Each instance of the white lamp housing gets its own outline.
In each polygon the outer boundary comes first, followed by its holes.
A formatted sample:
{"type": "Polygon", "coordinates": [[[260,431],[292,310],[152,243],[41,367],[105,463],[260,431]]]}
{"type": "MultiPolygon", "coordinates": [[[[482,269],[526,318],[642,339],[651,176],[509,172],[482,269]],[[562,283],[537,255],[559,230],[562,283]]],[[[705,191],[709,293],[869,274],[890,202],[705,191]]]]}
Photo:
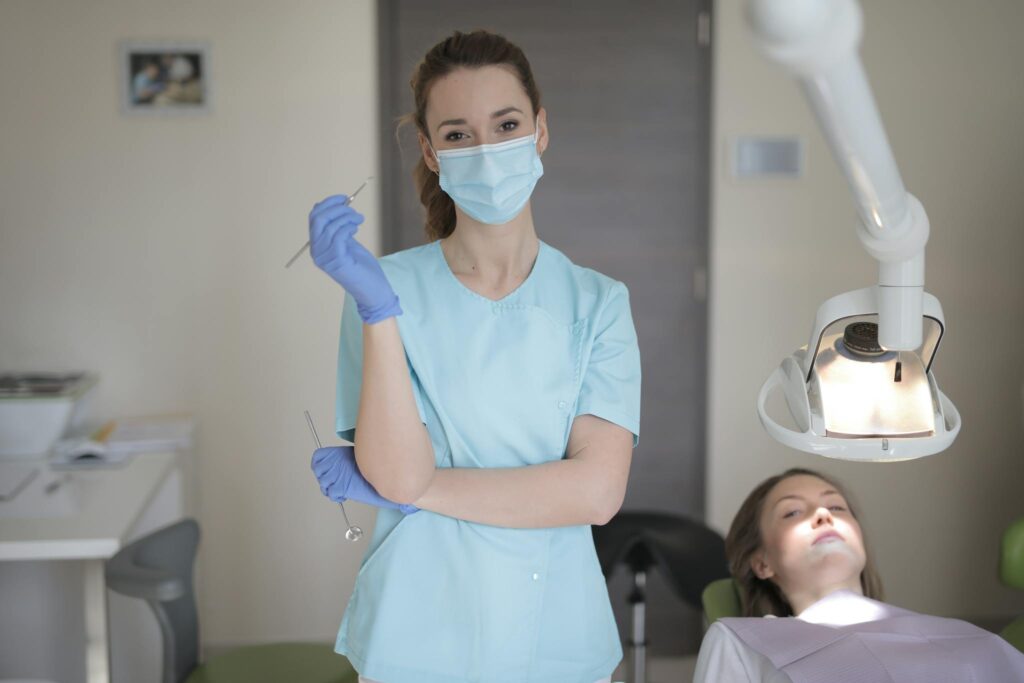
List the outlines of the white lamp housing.
{"type": "Polygon", "coordinates": [[[864,350],[847,346],[847,332],[878,324],[879,287],[871,287],[834,296],[820,306],[809,342],[783,361],[764,383],[758,397],[758,413],[765,430],[779,442],[793,448],[833,458],[866,461],[890,461],[912,459],[940,452],[953,443],[961,427],[960,415],[951,401],[940,391],[930,368],[944,330],[944,317],[938,300],[927,292],[923,295],[923,337],[921,346],[911,351],[864,350]],[[797,429],[789,429],[777,423],[766,411],[768,395],[781,387],[797,429]]]}
{"type": "Polygon", "coordinates": [[[929,234],[928,216],[920,202],[905,190],[857,51],[862,29],[862,15],[855,0],[748,0],[748,18],[762,52],[797,78],[852,191],[859,214],[858,235],[867,252],[879,262],[878,285],[830,298],[819,309],[810,342],[784,361],[761,388],[757,412],[766,430],[779,441],[794,448],[831,457],[858,460],[901,460],[933,454],[950,446],[960,429],[960,417],[952,403],[939,390],[930,368],[945,325],[938,300],[924,292],[924,250],[929,234]],[[767,395],[781,385],[799,432],[781,427],[764,411],[767,395]]]}

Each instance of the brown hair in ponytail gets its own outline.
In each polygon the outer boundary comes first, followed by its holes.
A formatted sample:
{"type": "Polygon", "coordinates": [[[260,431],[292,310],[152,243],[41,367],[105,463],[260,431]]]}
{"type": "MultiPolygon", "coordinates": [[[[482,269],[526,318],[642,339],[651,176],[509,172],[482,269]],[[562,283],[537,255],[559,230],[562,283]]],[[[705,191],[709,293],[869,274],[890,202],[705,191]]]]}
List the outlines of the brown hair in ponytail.
{"type": "MultiPolygon", "coordinates": [[[[500,35],[483,30],[476,30],[469,33],[456,32],[430,49],[415,70],[410,81],[414,99],[414,111],[403,117],[399,125],[412,122],[427,140],[431,140],[425,119],[429,92],[433,82],[459,68],[477,68],[490,65],[508,66],[518,78],[531,102],[535,117],[540,107],[540,94],[533,77],[529,63],[521,49],[500,35]]],[[[421,156],[413,172],[414,181],[426,213],[425,231],[429,241],[446,238],[454,231],[456,218],[454,203],[440,187],[438,177],[426,164],[421,156]]]]}

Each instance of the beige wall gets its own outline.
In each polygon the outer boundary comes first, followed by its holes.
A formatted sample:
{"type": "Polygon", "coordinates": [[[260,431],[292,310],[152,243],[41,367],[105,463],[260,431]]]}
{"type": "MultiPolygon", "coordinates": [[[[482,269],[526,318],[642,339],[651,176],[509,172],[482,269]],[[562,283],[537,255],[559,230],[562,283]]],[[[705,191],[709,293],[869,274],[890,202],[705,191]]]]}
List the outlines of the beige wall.
{"type": "MultiPolygon", "coordinates": [[[[285,272],[283,264],[306,240],[306,216],[313,202],[332,192],[350,191],[377,168],[375,4],[368,0],[144,2],[138,0],[68,1],[3,0],[0,9],[0,369],[87,368],[103,375],[92,414],[101,417],[183,409],[197,415],[203,535],[201,615],[204,641],[217,643],[334,636],[365,545],[338,543],[344,528],[338,507],[322,499],[307,466],[313,445],[301,411],[309,407],[326,442],[331,436],[340,290],[304,259],[285,272]],[[123,116],[118,102],[118,42],[124,38],[210,41],[214,112],[208,116],[160,119],[123,116]]],[[[377,193],[372,183],[357,201],[367,217],[362,236],[374,249],[378,243],[377,193]]],[[[353,505],[352,519],[370,531],[373,515],[353,505]]]]}
{"type": "MultiPolygon", "coordinates": [[[[202,509],[203,640],[222,643],[333,637],[365,546],[339,542],[344,526],[337,508],[322,500],[307,469],[311,443],[301,413],[308,406],[325,438],[331,434],[339,291],[304,260],[286,272],[281,265],[305,239],[305,216],[312,203],[328,193],[350,190],[378,167],[374,11],[371,1],[43,2],[4,0],[0,13],[0,369],[88,368],[104,376],[93,411],[97,417],[186,409],[198,416],[202,509]],[[123,116],[119,111],[117,45],[122,38],[207,40],[212,44],[213,115],[158,119],[123,116]]],[[[821,299],[872,282],[875,270],[853,235],[853,205],[796,87],[753,52],[734,0],[719,2],[716,30],[709,495],[709,520],[723,530],[745,492],[760,478],[791,464],[814,465],[844,478],[856,491],[893,600],[943,614],[998,614],[1024,609],[1024,603],[994,580],[995,545],[1003,525],[1024,513],[1020,342],[1024,329],[1024,196],[1019,187],[1024,170],[1024,93],[1019,75],[1024,49],[1013,33],[1024,19],[1019,3],[974,2],[969,13],[958,0],[866,3],[866,64],[907,185],[923,200],[932,220],[927,286],[944,304],[950,330],[935,367],[942,386],[961,408],[966,426],[953,450],[922,462],[888,466],[844,466],[794,454],[772,443],[757,424],[753,401],[761,381],[791,348],[803,342],[821,299]],[[807,178],[789,183],[739,183],[726,176],[724,161],[732,135],[799,134],[808,141],[807,178]]],[[[360,198],[365,242],[378,245],[377,191],[373,183],[360,198]]],[[[353,504],[349,515],[369,533],[373,514],[353,504]]]]}
{"type": "Polygon", "coordinates": [[[1020,184],[1024,174],[1024,44],[1018,39],[1024,8],[1019,2],[939,0],[866,0],[863,60],[906,185],[923,202],[931,221],[925,285],[943,304],[948,330],[934,366],[940,386],[960,408],[965,427],[949,451],[917,462],[885,465],[839,463],[792,452],[771,441],[758,424],[754,400],[761,383],[784,356],[806,342],[817,306],[831,295],[873,284],[876,268],[855,237],[853,205],[843,179],[796,84],[755,52],[736,0],[716,2],[713,158],[708,509],[711,524],[724,531],[746,493],[763,478],[794,464],[819,468],[846,481],[859,498],[867,531],[892,601],[940,614],[993,615],[1024,611],[1024,599],[999,585],[995,575],[999,533],[1013,519],[1024,515],[1024,365],[1020,356],[1024,334],[1024,197],[1020,184]],[[749,134],[797,135],[806,140],[806,177],[796,181],[737,181],[728,175],[729,143],[734,136],[749,134]]]}

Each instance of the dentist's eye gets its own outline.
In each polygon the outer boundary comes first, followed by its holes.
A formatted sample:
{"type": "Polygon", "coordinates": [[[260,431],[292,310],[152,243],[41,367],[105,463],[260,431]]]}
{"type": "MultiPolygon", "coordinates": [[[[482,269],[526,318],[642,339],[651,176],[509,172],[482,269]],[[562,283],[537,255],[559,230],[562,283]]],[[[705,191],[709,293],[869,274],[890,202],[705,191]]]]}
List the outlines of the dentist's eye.
{"type": "Polygon", "coordinates": [[[458,131],[454,131],[449,133],[445,135],[445,140],[451,142],[456,142],[460,141],[466,137],[464,133],[458,131]]]}
{"type": "Polygon", "coordinates": [[[504,132],[509,132],[515,130],[519,125],[517,121],[513,120],[509,120],[500,124],[499,128],[504,132]]]}

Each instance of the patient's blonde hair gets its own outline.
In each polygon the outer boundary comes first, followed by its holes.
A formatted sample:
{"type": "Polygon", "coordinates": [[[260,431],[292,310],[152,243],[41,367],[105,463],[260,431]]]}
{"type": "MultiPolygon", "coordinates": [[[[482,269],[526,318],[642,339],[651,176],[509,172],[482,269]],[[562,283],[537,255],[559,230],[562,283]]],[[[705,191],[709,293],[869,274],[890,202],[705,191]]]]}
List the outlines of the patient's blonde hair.
{"type": "MultiPolygon", "coordinates": [[[[805,475],[816,477],[828,483],[845,498],[854,518],[858,517],[853,503],[841,484],[817,472],[801,468],[793,468],[764,480],[750,493],[735,516],[725,542],[726,555],[731,573],[738,586],[743,615],[757,617],[768,615],[791,616],[793,611],[784,594],[773,581],[758,578],[751,567],[751,557],[763,547],[760,526],[761,513],[768,494],[778,483],[792,476],[805,475]]],[[[864,596],[878,600],[882,599],[882,581],[865,546],[866,561],[860,579],[864,596]]]]}

